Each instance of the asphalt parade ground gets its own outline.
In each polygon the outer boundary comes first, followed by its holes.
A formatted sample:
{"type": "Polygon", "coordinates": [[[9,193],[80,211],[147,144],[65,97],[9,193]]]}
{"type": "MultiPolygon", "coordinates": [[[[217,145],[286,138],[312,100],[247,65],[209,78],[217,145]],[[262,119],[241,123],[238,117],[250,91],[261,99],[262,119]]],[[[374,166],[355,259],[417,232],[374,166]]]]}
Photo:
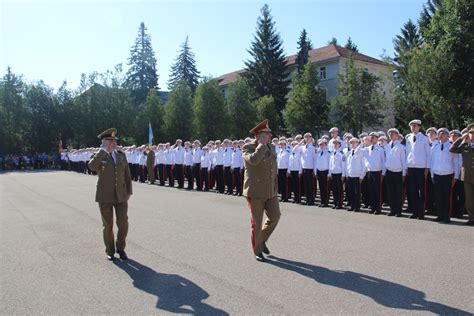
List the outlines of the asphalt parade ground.
{"type": "Polygon", "coordinates": [[[67,172],[15,172],[0,174],[1,272],[1,291],[0,314],[5,315],[55,315],[78,314],[89,315],[106,314],[143,315],[167,313],[260,315],[275,314],[302,315],[374,315],[412,314],[471,315],[474,311],[474,228],[456,224],[446,225],[433,222],[381,216],[285,203],[280,204],[282,215],[280,222],[268,244],[271,254],[267,263],[257,262],[251,252],[250,233],[250,212],[244,198],[207,192],[198,192],[134,183],[134,194],[129,202],[129,217],[130,227],[126,249],[130,260],[110,262],[106,260],[102,238],[100,213],[94,198],[97,177],[67,172]]]}

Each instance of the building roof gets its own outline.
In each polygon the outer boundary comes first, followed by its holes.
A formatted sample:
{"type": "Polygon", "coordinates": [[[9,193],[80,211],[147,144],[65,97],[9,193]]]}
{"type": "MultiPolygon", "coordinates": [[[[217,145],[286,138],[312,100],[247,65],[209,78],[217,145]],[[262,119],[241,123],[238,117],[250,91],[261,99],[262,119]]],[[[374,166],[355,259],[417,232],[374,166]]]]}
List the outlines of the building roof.
{"type": "MultiPolygon", "coordinates": [[[[332,44],[324,47],[314,49],[309,51],[309,61],[314,62],[321,62],[342,57],[345,58],[349,58],[352,54],[356,60],[380,65],[386,65],[382,61],[360,53],[352,51],[346,48],[332,44]]],[[[225,74],[218,77],[217,80],[219,85],[227,85],[231,83],[236,81],[241,74],[245,72],[245,69],[225,74]]],[[[286,65],[290,66],[296,63],[297,55],[292,55],[287,58],[286,65]]]]}

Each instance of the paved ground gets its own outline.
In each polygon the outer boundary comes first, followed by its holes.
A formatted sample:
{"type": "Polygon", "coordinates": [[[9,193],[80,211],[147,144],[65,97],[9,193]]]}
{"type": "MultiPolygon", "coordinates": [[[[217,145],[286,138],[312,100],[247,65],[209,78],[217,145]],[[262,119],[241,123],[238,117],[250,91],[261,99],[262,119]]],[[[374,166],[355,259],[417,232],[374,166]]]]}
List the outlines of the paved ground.
{"type": "Polygon", "coordinates": [[[249,211],[243,198],[135,184],[129,208],[130,229],[127,250],[131,260],[113,263],[106,261],[101,236],[101,223],[97,206],[93,201],[96,177],[63,172],[2,173],[0,177],[1,267],[1,314],[151,314],[168,312],[206,314],[406,314],[414,312],[440,314],[470,314],[474,312],[474,231],[471,227],[347,212],[281,203],[282,215],[281,221],[268,245],[274,255],[268,263],[259,263],[251,256],[249,211]]]}

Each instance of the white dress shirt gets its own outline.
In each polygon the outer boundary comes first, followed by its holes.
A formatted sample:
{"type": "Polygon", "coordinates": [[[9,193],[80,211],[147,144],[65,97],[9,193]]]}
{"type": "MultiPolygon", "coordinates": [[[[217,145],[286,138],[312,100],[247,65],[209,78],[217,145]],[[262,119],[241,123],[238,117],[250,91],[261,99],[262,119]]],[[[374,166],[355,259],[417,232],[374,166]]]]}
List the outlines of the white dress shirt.
{"type": "Polygon", "coordinates": [[[420,133],[415,134],[417,135],[411,134],[407,135],[406,140],[407,166],[409,168],[429,168],[431,164],[431,149],[428,137],[420,133]]]}
{"type": "Polygon", "coordinates": [[[406,153],[405,146],[400,143],[402,142],[398,141],[393,141],[388,145],[388,149],[386,152],[386,160],[385,164],[386,170],[393,172],[402,172],[402,176],[406,175],[407,168],[406,157],[406,153]]]}
{"type": "Polygon", "coordinates": [[[454,174],[454,179],[459,179],[460,173],[462,160],[460,158],[459,154],[448,152],[452,144],[448,141],[444,143],[439,143],[433,146],[431,150],[431,165],[430,167],[431,177],[434,177],[434,175],[447,175],[454,174]]]}

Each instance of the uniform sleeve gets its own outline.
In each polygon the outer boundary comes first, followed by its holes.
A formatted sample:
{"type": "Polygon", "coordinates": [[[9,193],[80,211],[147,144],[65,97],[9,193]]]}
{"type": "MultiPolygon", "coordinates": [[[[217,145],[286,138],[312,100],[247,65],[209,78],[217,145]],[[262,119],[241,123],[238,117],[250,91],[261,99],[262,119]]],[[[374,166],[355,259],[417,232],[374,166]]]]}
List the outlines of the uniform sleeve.
{"type": "Polygon", "coordinates": [[[428,139],[425,143],[426,162],[426,168],[429,168],[431,165],[431,157],[432,151],[430,150],[433,148],[429,146],[429,143],[428,139]]]}
{"type": "Polygon", "coordinates": [[[244,145],[243,152],[243,157],[246,162],[252,165],[256,165],[260,163],[260,162],[264,157],[268,147],[262,144],[259,144],[256,148],[255,152],[252,152],[249,147],[245,146],[244,145]]]}
{"type": "Polygon", "coordinates": [[[127,193],[128,195],[132,195],[133,194],[132,185],[131,175],[128,163],[126,157],[125,158],[126,162],[127,162],[125,166],[125,181],[127,189],[127,193]]]}
{"type": "MultiPolygon", "coordinates": [[[[430,168],[430,175],[432,179],[434,176],[433,170],[434,164],[434,160],[430,159],[430,164],[426,166],[428,167],[426,168],[430,168]]],[[[433,151],[435,150],[436,146],[433,146],[431,149],[430,153],[430,157],[434,156],[433,155],[433,151]]]]}
{"type": "Polygon", "coordinates": [[[385,176],[386,172],[386,164],[385,166],[386,158],[386,152],[384,147],[381,147],[382,151],[381,157],[382,167],[382,176],[385,176]]]}
{"type": "Polygon", "coordinates": [[[449,150],[450,152],[454,153],[458,153],[458,154],[462,152],[463,150],[464,144],[462,143],[463,139],[460,137],[453,143],[449,150]]]}
{"type": "Polygon", "coordinates": [[[91,159],[88,164],[89,168],[93,171],[98,171],[99,168],[101,163],[102,159],[105,158],[108,153],[103,149],[101,148],[91,159]]]}
{"type": "Polygon", "coordinates": [[[462,165],[462,158],[460,154],[453,154],[455,153],[451,154],[455,157],[453,157],[455,170],[454,177],[454,179],[459,180],[460,178],[460,173],[462,165]]]}
{"type": "Polygon", "coordinates": [[[341,163],[342,161],[342,177],[346,177],[347,171],[346,167],[347,163],[347,159],[344,153],[341,152],[342,156],[341,163]]]}
{"type": "Polygon", "coordinates": [[[403,146],[401,151],[400,152],[400,158],[402,162],[402,176],[406,176],[407,170],[406,148],[403,146]]]}

